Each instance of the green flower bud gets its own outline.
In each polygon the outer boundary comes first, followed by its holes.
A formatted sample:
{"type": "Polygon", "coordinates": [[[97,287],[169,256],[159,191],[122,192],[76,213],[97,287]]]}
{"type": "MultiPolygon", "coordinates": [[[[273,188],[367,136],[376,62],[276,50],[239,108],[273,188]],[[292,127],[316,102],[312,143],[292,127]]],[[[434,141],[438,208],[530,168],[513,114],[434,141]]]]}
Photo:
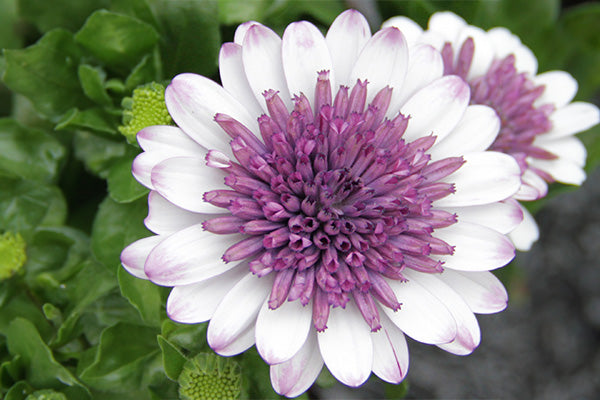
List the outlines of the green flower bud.
{"type": "Polygon", "coordinates": [[[26,245],[24,240],[19,233],[6,232],[0,236],[0,281],[11,278],[13,276],[22,268],[26,261],[26,256],[25,249],[26,245]]]}
{"type": "Polygon", "coordinates": [[[27,396],[24,400],[68,400],[64,393],[56,392],[51,389],[45,389],[43,390],[39,390],[32,393],[27,396]]]}
{"type": "Polygon", "coordinates": [[[187,361],[184,366],[178,380],[180,400],[232,400],[239,399],[241,392],[241,370],[238,364],[231,359],[220,357],[214,354],[208,354],[202,353],[187,361]]]}
{"type": "Polygon", "coordinates": [[[164,101],[165,86],[156,82],[152,82],[138,87],[134,89],[132,97],[128,97],[124,98],[121,105],[124,109],[122,119],[123,125],[119,127],[119,131],[126,137],[128,142],[135,143],[135,135],[143,128],[154,125],[173,125],[173,121],[168,112],[164,101]]]}

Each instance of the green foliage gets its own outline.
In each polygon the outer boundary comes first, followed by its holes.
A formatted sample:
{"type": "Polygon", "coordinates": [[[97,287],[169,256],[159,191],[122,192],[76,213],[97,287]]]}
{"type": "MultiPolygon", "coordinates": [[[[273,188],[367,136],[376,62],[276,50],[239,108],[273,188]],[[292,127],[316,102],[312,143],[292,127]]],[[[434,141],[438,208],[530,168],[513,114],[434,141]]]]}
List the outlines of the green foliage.
{"type": "Polygon", "coordinates": [[[84,25],[75,36],[76,41],[100,61],[110,67],[117,68],[129,68],[135,66],[142,56],[151,50],[159,39],[159,35],[151,25],[132,17],[103,10],[98,10],[89,17],[84,25]]]}
{"type": "MultiPolygon", "coordinates": [[[[206,341],[207,324],[184,325],[168,320],[164,309],[168,290],[129,275],[120,265],[120,253],[125,246],[149,234],[142,222],[147,213],[147,190],[131,176],[131,163],[139,152],[134,135],[146,125],[171,123],[163,103],[164,86],[156,90],[156,81],[166,85],[176,73],[196,72],[218,81],[217,59],[221,42],[232,40],[236,25],[251,19],[262,22],[281,34],[290,22],[306,18],[323,31],[349,3],[341,0],[255,0],[245,1],[223,0],[182,1],[164,0],[0,0],[0,77],[0,374],[0,398],[8,400],[161,399],[178,398],[178,380],[186,368],[198,371],[199,359],[206,367],[207,359],[218,371],[226,361],[213,355],[206,341]]],[[[600,4],[590,2],[571,8],[557,0],[424,0],[402,1],[383,0],[374,2],[371,31],[376,31],[378,22],[403,13],[423,26],[434,11],[451,10],[484,29],[505,25],[536,53],[541,71],[563,68],[579,81],[578,101],[592,101],[600,96],[600,4]]],[[[240,398],[279,398],[269,383],[269,368],[253,348],[231,359],[239,365],[241,377],[240,398]]],[[[588,150],[588,171],[600,163],[600,126],[580,135],[588,150]]],[[[409,384],[394,385],[383,384],[387,399],[404,398],[409,384]]],[[[336,381],[325,368],[316,384],[325,387],[336,381]]],[[[544,203],[535,202],[531,209],[539,209],[544,203]]],[[[553,193],[566,188],[555,186],[553,193]]]]}
{"type": "Polygon", "coordinates": [[[112,271],[116,271],[116,267],[120,264],[120,254],[123,248],[134,241],[143,237],[148,236],[149,233],[143,225],[143,220],[147,214],[147,203],[146,199],[140,199],[134,202],[124,204],[120,204],[107,197],[100,206],[92,230],[92,250],[95,257],[108,268],[112,271]]]}
{"type": "Polygon", "coordinates": [[[25,49],[5,50],[6,67],[2,78],[4,82],[10,89],[27,97],[34,105],[38,111],[47,117],[55,119],[71,108],[89,104],[78,82],[77,70],[82,54],[71,33],[64,30],[58,29],[49,32],[41,38],[39,42],[25,49]]]}
{"type": "Polygon", "coordinates": [[[0,155],[0,171],[7,175],[45,182],[50,182],[57,176],[61,162],[65,155],[65,147],[51,135],[43,131],[24,127],[12,119],[0,119],[0,147],[2,151],[0,155]]]}

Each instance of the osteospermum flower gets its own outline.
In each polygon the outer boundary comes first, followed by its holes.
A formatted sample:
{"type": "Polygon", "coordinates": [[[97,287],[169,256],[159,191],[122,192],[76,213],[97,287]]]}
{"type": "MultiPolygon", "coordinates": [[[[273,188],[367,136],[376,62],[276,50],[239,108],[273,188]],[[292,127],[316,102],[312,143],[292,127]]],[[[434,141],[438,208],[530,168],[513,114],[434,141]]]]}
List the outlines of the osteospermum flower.
{"type": "Polygon", "coordinates": [[[166,105],[177,126],[151,126],[138,133],[138,142],[145,151],[134,160],[133,175],[151,190],[146,226],[157,235],[136,241],[122,252],[123,266],[135,276],[172,288],[166,308],[171,319],[185,323],[208,322],[207,342],[221,356],[237,355],[254,345],[270,367],[273,387],[279,393],[293,398],[309,388],[325,364],[338,381],[351,386],[361,385],[373,372],[387,382],[400,383],[409,368],[405,335],[457,354],[469,354],[481,341],[475,313],[492,313],[506,308],[506,291],[489,270],[503,266],[514,257],[514,246],[504,235],[520,223],[523,214],[511,197],[520,187],[520,168],[510,155],[485,150],[498,133],[499,120],[487,106],[469,106],[469,87],[459,76],[443,76],[442,56],[431,45],[409,50],[401,31],[386,27],[372,35],[362,14],[352,10],[339,15],[324,38],[316,27],[305,21],[289,24],[282,38],[260,23],[248,22],[236,29],[235,43],[224,43],[220,55],[221,86],[202,76],[187,73],[175,77],[165,92],[166,105]]]}
{"type": "MultiPolygon", "coordinates": [[[[584,170],[586,151],[584,146],[574,135],[590,128],[600,121],[600,113],[595,105],[584,102],[571,102],[577,91],[577,81],[565,71],[553,71],[537,74],[537,61],[531,50],[521,43],[520,39],[505,28],[497,27],[486,31],[466,23],[462,18],[451,12],[439,12],[432,15],[426,31],[406,17],[395,17],[385,22],[384,27],[399,27],[406,35],[409,46],[418,46],[424,43],[431,44],[442,52],[445,75],[453,74],[465,78],[471,89],[471,104],[483,104],[492,107],[498,114],[501,120],[500,133],[489,149],[511,154],[520,165],[522,173],[522,186],[514,198],[521,201],[539,200],[547,194],[548,183],[556,181],[579,186],[586,178],[584,170]]],[[[540,234],[533,218],[523,206],[524,222],[509,235],[518,249],[528,251],[540,234]]]]}

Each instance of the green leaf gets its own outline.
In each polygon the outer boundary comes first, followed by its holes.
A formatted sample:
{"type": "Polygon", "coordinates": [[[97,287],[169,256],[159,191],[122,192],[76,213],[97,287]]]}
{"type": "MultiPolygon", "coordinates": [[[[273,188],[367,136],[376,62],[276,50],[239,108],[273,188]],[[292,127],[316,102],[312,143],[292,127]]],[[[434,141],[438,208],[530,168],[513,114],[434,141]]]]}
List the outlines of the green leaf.
{"type": "Polygon", "coordinates": [[[117,203],[108,196],[101,204],[95,219],[92,230],[92,251],[96,258],[113,272],[120,263],[120,254],[124,247],[136,240],[149,235],[149,233],[143,225],[143,220],[147,214],[147,203],[146,199],[140,199],[131,203],[123,204],[117,203]]]}
{"type": "Polygon", "coordinates": [[[99,60],[109,66],[121,69],[127,69],[135,66],[144,55],[150,52],[160,37],[152,26],[135,18],[125,15],[113,13],[105,10],[99,10],[92,14],[81,29],[75,36],[75,40],[85,48],[99,60]]]}
{"type": "Polygon", "coordinates": [[[34,390],[26,381],[19,381],[11,387],[4,398],[4,400],[24,400],[26,396],[34,390]]]}
{"type": "Polygon", "coordinates": [[[149,24],[155,27],[158,27],[157,21],[152,12],[146,0],[112,0],[110,10],[117,13],[124,14],[136,18],[149,24]]]}
{"type": "Polygon", "coordinates": [[[34,302],[36,300],[28,289],[22,285],[18,285],[19,292],[11,297],[0,309],[0,334],[8,335],[9,329],[9,325],[14,319],[19,317],[26,318],[29,322],[34,324],[38,331],[44,338],[48,338],[51,334],[52,328],[41,311],[41,304],[34,302]]]}
{"type": "Polygon", "coordinates": [[[112,166],[108,175],[108,190],[111,198],[119,203],[128,203],[136,200],[148,193],[148,189],[147,189],[135,180],[131,172],[132,158],[124,158],[112,166]]]}
{"type": "Polygon", "coordinates": [[[166,78],[170,78],[179,73],[186,72],[192,72],[210,76],[216,71],[218,55],[221,43],[217,12],[217,3],[213,1],[185,1],[153,0],[151,5],[162,29],[161,42],[161,49],[162,59],[170,61],[164,65],[166,78]]]}
{"type": "Polygon", "coordinates": [[[0,366],[0,387],[10,387],[15,382],[16,382],[22,378],[22,374],[24,367],[22,359],[20,355],[18,355],[13,357],[9,360],[4,361],[0,366]]]}
{"type": "Polygon", "coordinates": [[[134,325],[121,322],[104,330],[92,362],[81,369],[79,375],[83,382],[96,389],[116,393],[140,390],[147,363],[158,355],[159,351],[156,341],[157,330],[153,328],[134,325]]]}
{"type": "Polygon", "coordinates": [[[33,229],[39,226],[49,226],[63,224],[66,217],[66,204],[61,192],[57,187],[24,180],[18,180],[0,177],[0,210],[0,230],[8,230],[21,233],[26,240],[30,237],[33,229]]]}
{"type": "Polygon", "coordinates": [[[65,344],[80,334],[82,328],[78,323],[81,317],[86,313],[92,313],[96,310],[90,306],[100,299],[111,292],[117,287],[117,283],[112,273],[99,263],[91,259],[87,259],[78,265],[78,272],[64,281],[59,279],[64,294],[68,301],[63,313],[66,317],[64,322],[60,327],[56,335],[50,343],[53,347],[59,347],[65,344]]]}
{"type": "Polygon", "coordinates": [[[569,51],[568,55],[566,58],[565,69],[572,73],[579,83],[578,99],[588,99],[597,94],[600,88],[600,78],[598,71],[600,68],[600,36],[598,28],[598,23],[600,16],[600,4],[594,3],[590,3],[574,7],[565,12],[560,25],[565,44],[569,51]]]}
{"type": "Polygon", "coordinates": [[[177,381],[180,374],[187,359],[178,347],[160,334],[157,338],[162,353],[163,367],[167,376],[173,381],[177,381]]]}
{"type": "Polygon", "coordinates": [[[3,81],[10,89],[27,97],[38,111],[46,116],[54,119],[75,106],[83,106],[89,103],[80,86],[77,74],[77,68],[82,54],[70,32],[58,29],[49,32],[45,35],[35,44],[25,49],[13,50],[5,50],[6,67],[3,77],[3,81]]]}
{"type": "Polygon", "coordinates": [[[41,32],[45,32],[55,28],[64,28],[73,31],[77,30],[83,23],[89,14],[94,10],[105,7],[109,4],[109,0],[87,0],[83,1],[61,0],[44,1],[34,0],[18,0],[18,7],[20,16],[26,20],[33,23],[41,32]]]}
{"type": "Polygon", "coordinates": [[[76,157],[83,162],[89,171],[105,179],[106,179],[112,166],[126,155],[130,151],[135,151],[123,141],[119,141],[104,137],[85,131],[77,131],[75,135],[73,144],[76,157]]]}
{"type": "Polygon", "coordinates": [[[261,20],[263,16],[271,5],[273,4],[273,0],[260,0],[241,2],[234,0],[217,0],[219,11],[219,21],[226,25],[241,23],[250,20],[261,20]]]}
{"type": "Polygon", "coordinates": [[[18,23],[17,9],[15,0],[0,0],[0,8],[2,11],[0,14],[0,48],[20,48],[23,40],[21,36],[16,28],[18,23]]]}
{"type": "Polygon", "coordinates": [[[35,387],[56,388],[60,388],[62,384],[69,386],[79,386],[84,387],[66,368],[56,361],[51,351],[40,336],[35,326],[29,321],[23,318],[18,317],[9,324],[7,335],[7,342],[9,351],[12,356],[20,355],[26,366],[26,373],[27,381],[35,387]]]}
{"type": "Polygon", "coordinates": [[[175,345],[193,354],[205,351],[210,351],[206,341],[206,333],[207,325],[206,323],[196,324],[180,324],[165,318],[162,324],[161,331],[162,335],[175,345]]]}
{"type": "Polygon", "coordinates": [[[81,64],[78,69],[78,77],[85,95],[92,100],[101,105],[112,105],[112,100],[106,91],[104,84],[106,77],[106,73],[101,68],[92,66],[87,64],[81,64]]]}
{"type": "Polygon", "coordinates": [[[160,288],[156,285],[149,281],[137,278],[131,275],[123,268],[119,268],[117,273],[122,295],[137,309],[141,316],[143,321],[149,325],[159,327],[162,315],[161,311],[163,306],[160,294],[160,288]]]}
{"type": "Polygon", "coordinates": [[[0,155],[0,170],[11,175],[33,180],[48,182],[54,179],[58,172],[60,164],[65,155],[65,149],[57,139],[43,131],[24,127],[12,119],[0,119],[0,147],[2,151],[0,155]]]}
{"type": "Polygon", "coordinates": [[[125,89],[127,92],[131,92],[137,87],[146,83],[154,81],[160,81],[162,76],[162,67],[159,52],[156,51],[144,57],[135,67],[125,81],[125,89]]]}
{"type": "Polygon", "coordinates": [[[81,129],[114,135],[117,133],[118,119],[117,117],[108,113],[102,108],[91,108],[83,111],[75,108],[64,114],[55,127],[56,130],[74,130],[81,129]]]}

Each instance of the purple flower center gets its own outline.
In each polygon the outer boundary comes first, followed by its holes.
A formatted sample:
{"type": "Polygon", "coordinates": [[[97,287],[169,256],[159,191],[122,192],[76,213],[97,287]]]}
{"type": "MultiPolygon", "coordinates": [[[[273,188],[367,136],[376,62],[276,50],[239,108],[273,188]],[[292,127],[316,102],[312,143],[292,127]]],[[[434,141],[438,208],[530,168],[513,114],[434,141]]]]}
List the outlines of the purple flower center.
{"type": "Polygon", "coordinates": [[[262,142],[242,124],[227,115],[217,114],[214,120],[232,137],[231,148],[237,162],[230,161],[219,152],[210,151],[207,156],[208,165],[228,171],[225,183],[233,190],[214,190],[205,194],[205,201],[228,210],[232,215],[210,219],[203,224],[205,229],[218,234],[243,233],[248,237],[229,248],[222,257],[225,262],[248,259],[250,271],[259,276],[276,273],[268,305],[274,310],[286,301],[299,300],[304,306],[312,301],[314,326],[320,331],[325,330],[330,307],[344,307],[352,297],[373,332],[381,328],[376,300],[396,311],[402,306],[384,278],[403,280],[402,270],[406,268],[432,273],[442,272],[442,264],[429,256],[453,254],[453,247],[432,235],[433,230],[456,223],[456,215],[433,209],[431,203],[454,192],[453,184],[438,181],[458,169],[464,162],[461,156],[432,162],[426,152],[434,144],[435,136],[426,136],[406,144],[402,137],[410,119],[400,113],[392,120],[384,119],[393,91],[388,87],[381,89],[367,107],[367,82],[358,81],[352,90],[342,85],[333,100],[327,71],[321,71],[317,79],[314,111],[303,93],[293,99],[295,109],[290,113],[276,92],[270,89],[264,93],[269,113],[258,118],[262,142]]]}
{"type": "MultiPolygon", "coordinates": [[[[530,79],[526,73],[519,73],[515,66],[515,57],[511,54],[502,59],[494,60],[485,75],[470,80],[466,78],[472,62],[474,50],[473,38],[469,38],[462,44],[455,62],[453,46],[447,42],[442,49],[445,75],[453,74],[461,76],[469,85],[471,89],[471,104],[479,104],[486,105],[494,109],[500,118],[501,122],[500,133],[490,149],[512,155],[518,162],[523,172],[529,167],[526,161],[526,157],[542,159],[556,159],[555,155],[533,144],[536,136],[549,131],[553,127],[549,117],[556,108],[551,104],[534,105],[535,101],[542,95],[545,89],[544,85],[537,85],[530,79]]],[[[536,169],[536,173],[549,182],[554,181],[550,175],[536,169]]]]}

